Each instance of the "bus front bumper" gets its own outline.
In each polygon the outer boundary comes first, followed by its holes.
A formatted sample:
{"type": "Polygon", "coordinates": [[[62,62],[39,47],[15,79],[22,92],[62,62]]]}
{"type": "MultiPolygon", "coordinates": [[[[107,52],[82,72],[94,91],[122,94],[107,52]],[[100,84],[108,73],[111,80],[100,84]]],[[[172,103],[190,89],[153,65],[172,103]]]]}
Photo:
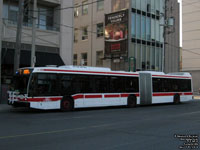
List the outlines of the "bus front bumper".
{"type": "Polygon", "coordinates": [[[8,99],[8,105],[11,105],[15,107],[26,107],[30,108],[30,103],[28,102],[12,101],[9,101],[8,99]]]}

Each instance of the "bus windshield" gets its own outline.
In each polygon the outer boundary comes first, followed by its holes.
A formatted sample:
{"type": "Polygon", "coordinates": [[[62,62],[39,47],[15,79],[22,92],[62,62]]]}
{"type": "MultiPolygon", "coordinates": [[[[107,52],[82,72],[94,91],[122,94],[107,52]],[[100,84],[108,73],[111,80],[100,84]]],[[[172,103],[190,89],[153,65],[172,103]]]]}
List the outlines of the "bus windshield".
{"type": "Polygon", "coordinates": [[[21,94],[27,94],[27,91],[29,79],[32,71],[32,69],[19,69],[16,73],[16,75],[14,77],[13,84],[11,88],[11,90],[13,90],[20,93],[21,94]]]}
{"type": "Polygon", "coordinates": [[[30,75],[16,75],[14,78],[13,86],[14,90],[15,91],[19,92],[21,94],[27,94],[27,88],[30,75]]]}

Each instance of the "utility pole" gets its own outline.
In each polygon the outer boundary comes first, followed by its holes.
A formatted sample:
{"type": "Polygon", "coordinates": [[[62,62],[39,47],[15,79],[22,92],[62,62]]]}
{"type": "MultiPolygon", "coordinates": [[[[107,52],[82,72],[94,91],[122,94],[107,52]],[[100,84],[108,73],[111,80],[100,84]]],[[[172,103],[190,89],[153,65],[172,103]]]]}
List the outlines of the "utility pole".
{"type": "Polygon", "coordinates": [[[167,9],[168,0],[165,0],[165,4],[164,9],[165,7],[164,18],[164,27],[163,25],[164,29],[163,35],[164,39],[163,54],[163,59],[162,68],[162,72],[166,71],[165,70],[165,58],[166,54],[165,56],[166,48],[166,42],[165,44],[166,40],[166,36],[167,30],[166,32],[167,28],[167,21],[168,15],[167,17],[168,7],[167,9]]]}
{"type": "Polygon", "coordinates": [[[93,0],[92,0],[91,13],[91,34],[90,32],[91,36],[91,66],[93,66],[93,0]]]}
{"type": "Polygon", "coordinates": [[[14,75],[15,73],[19,67],[20,63],[20,59],[21,43],[21,39],[22,29],[23,17],[24,1],[25,0],[19,0],[19,5],[18,3],[19,9],[18,14],[17,29],[16,42],[16,46],[14,58],[14,75]]]}
{"type": "Polygon", "coordinates": [[[32,31],[32,44],[31,59],[31,67],[35,67],[36,60],[35,51],[35,42],[36,38],[35,40],[36,36],[36,26],[37,12],[37,0],[34,0],[33,16],[32,31]]]}
{"type": "Polygon", "coordinates": [[[0,104],[2,100],[1,98],[3,97],[1,97],[2,93],[1,80],[1,70],[2,60],[1,56],[2,50],[2,25],[3,19],[2,18],[2,14],[3,10],[2,12],[3,6],[3,1],[0,1],[0,8],[1,6],[0,11],[0,104]]]}

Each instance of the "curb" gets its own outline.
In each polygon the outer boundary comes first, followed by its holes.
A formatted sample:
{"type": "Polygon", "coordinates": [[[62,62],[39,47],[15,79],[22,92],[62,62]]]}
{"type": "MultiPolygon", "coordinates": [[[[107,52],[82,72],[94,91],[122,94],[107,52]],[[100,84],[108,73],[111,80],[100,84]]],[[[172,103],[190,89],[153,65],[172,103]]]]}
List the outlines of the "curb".
{"type": "Polygon", "coordinates": [[[9,108],[10,106],[6,104],[0,104],[0,110],[10,109],[9,108]]]}

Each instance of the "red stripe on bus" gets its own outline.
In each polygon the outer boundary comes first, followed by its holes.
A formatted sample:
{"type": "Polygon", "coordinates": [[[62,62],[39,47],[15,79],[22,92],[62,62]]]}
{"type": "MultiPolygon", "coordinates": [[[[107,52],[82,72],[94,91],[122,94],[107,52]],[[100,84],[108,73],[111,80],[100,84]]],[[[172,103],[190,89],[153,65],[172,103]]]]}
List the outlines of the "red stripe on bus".
{"type": "Polygon", "coordinates": [[[193,93],[184,93],[184,95],[193,95],[193,93]]]}
{"type": "MultiPolygon", "coordinates": [[[[88,98],[103,98],[103,95],[84,95],[86,96],[82,95],[77,95],[73,96],[74,100],[81,99],[85,98],[83,97],[88,98]]],[[[118,98],[123,97],[127,97],[131,94],[115,94],[107,95],[109,94],[105,95],[104,94],[104,98],[118,98]]],[[[139,93],[134,94],[138,97],[139,97],[139,93]]]]}
{"type": "Polygon", "coordinates": [[[152,77],[161,77],[174,78],[179,78],[192,79],[191,77],[179,76],[174,76],[160,75],[152,75],[152,77]]]}
{"type": "Polygon", "coordinates": [[[134,93],[136,94],[121,94],[121,97],[128,97],[130,95],[136,95],[134,96],[139,97],[139,93],[134,93]]]}
{"type": "MultiPolygon", "coordinates": [[[[48,97],[46,98],[28,98],[27,100],[23,99],[19,99],[19,101],[30,102],[39,102],[58,101],[62,99],[62,97],[48,97]]],[[[127,97],[131,94],[106,94],[108,95],[104,95],[104,98],[114,98],[127,97]]],[[[151,95],[156,96],[173,96],[177,93],[154,93],[151,95]]],[[[102,98],[103,96],[101,95],[85,95],[85,99],[86,98],[102,98]]],[[[81,99],[83,99],[84,97],[84,95],[82,94],[78,95],[73,96],[74,100],[81,99]]],[[[193,93],[192,92],[182,93],[183,92],[177,94],[184,95],[193,95],[193,93]]],[[[134,94],[138,97],[141,95],[138,93],[134,94]]]]}
{"type": "Polygon", "coordinates": [[[176,94],[177,93],[153,93],[153,96],[172,96],[176,94]]]}
{"type": "Polygon", "coordinates": [[[79,99],[83,99],[84,97],[84,95],[74,95],[76,96],[72,96],[74,100],[79,99]]]}
{"type": "MultiPolygon", "coordinates": [[[[153,96],[174,96],[176,93],[153,93],[153,96]]],[[[178,93],[180,95],[193,95],[193,93],[178,93]]]]}
{"type": "Polygon", "coordinates": [[[138,76],[138,74],[125,73],[121,73],[107,72],[102,72],[88,71],[83,71],[69,70],[63,70],[49,69],[43,69],[43,71],[49,71],[58,72],[62,72],[77,73],[86,73],[99,74],[103,74],[118,75],[125,75],[134,76],[138,76]]]}
{"type": "Polygon", "coordinates": [[[102,98],[102,95],[85,95],[85,98],[102,98]]]}
{"type": "Polygon", "coordinates": [[[141,95],[139,93],[134,95],[136,95],[138,97],[141,95]]]}
{"type": "Polygon", "coordinates": [[[121,96],[118,94],[114,94],[110,95],[104,95],[104,98],[119,98],[121,96]]]}
{"type": "Polygon", "coordinates": [[[19,99],[19,101],[30,102],[43,102],[54,101],[58,101],[62,99],[62,97],[53,97],[49,98],[28,98],[27,100],[23,99],[19,99]]]}
{"type": "Polygon", "coordinates": [[[121,97],[127,97],[131,94],[121,94],[121,97]]]}

